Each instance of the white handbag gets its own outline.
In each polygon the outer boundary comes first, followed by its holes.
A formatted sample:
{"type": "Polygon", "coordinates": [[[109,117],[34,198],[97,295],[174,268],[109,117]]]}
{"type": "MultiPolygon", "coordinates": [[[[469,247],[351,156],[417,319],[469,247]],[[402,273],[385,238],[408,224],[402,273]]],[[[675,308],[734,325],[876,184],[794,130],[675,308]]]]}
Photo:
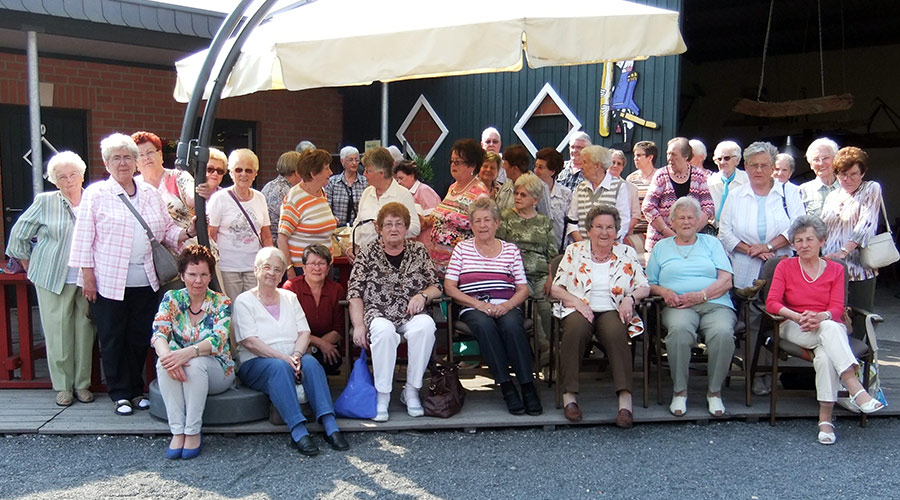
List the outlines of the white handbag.
{"type": "Polygon", "coordinates": [[[869,239],[865,247],[860,249],[860,259],[861,263],[865,268],[874,269],[878,269],[892,264],[900,260],[900,253],[896,248],[886,213],[885,206],[881,197],[881,212],[884,218],[886,225],[886,232],[876,235],[869,239]]]}

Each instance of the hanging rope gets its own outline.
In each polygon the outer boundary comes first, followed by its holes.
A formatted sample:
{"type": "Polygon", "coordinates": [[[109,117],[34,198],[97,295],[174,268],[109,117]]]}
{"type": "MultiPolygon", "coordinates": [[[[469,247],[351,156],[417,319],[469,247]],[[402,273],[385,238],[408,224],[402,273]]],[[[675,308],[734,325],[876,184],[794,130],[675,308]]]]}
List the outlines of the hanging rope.
{"type": "MultiPolygon", "coordinates": [[[[767,51],[770,36],[775,0],[771,0],[768,18],[767,27],[764,44],[762,58],[762,64],[760,78],[757,95],[757,101],[760,101],[764,80],[767,51]]],[[[820,33],[821,35],[821,28],[820,33]]]]}
{"type": "Polygon", "coordinates": [[[825,94],[824,66],[823,47],[823,34],[822,25],[821,4],[821,0],[817,0],[818,14],[818,23],[819,45],[820,72],[821,90],[821,94],[824,98],[825,94]]]}

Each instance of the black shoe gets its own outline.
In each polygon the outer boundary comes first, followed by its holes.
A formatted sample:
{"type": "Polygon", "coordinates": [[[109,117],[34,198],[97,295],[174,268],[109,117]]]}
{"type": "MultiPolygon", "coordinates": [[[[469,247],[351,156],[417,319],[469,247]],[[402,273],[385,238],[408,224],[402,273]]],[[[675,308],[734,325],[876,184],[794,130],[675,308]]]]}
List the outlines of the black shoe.
{"type": "Polygon", "coordinates": [[[341,451],[346,450],[350,448],[349,444],[340,431],[336,431],[330,435],[325,435],[324,439],[330,446],[334,450],[341,451]]]}
{"type": "Polygon", "coordinates": [[[514,415],[521,415],[525,413],[525,407],[520,397],[518,392],[511,381],[501,384],[501,391],[509,412],[514,415]]]}
{"type": "Polygon", "coordinates": [[[305,435],[300,440],[295,442],[295,444],[300,453],[307,456],[315,456],[319,454],[320,450],[314,443],[310,435],[305,435]]]}
{"type": "Polygon", "coordinates": [[[521,385],[523,400],[524,398],[525,411],[528,415],[535,416],[542,414],[542,407],[534,382],[521,385]]]}

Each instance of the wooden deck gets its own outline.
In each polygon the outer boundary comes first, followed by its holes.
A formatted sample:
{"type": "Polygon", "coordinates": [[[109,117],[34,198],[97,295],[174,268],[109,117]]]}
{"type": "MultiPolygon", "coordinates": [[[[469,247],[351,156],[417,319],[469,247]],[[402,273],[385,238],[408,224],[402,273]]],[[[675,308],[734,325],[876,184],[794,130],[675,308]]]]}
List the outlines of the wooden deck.
{"type": "MultiPolygon", "coordinates": [[[[449,419],[425,417],[413,419],[407,416],[399,401],[399,388],[395,388],[390,421],[383,424],[365,420],[339,419],[341,429],[348,432],[452,429],[473,431],[480,428],[539,427],[547,429],[570,425],[613,425],[616,415],[616,403],[607,372],[586,372],[582,374],[582,393],[579,400],[585,418],[578,424],[571,424],[555,406],[555,389],[542,382],[538,383],[545,411],[541,416],[512,416],[506,410],[498,389],[488,378],[476,372],[464,373],[461,380],[468,390],[465,406],[460,413],[449,419]]],[[[168,434],[167,424],[142,411],[130,417],[117,417],[106,394],[98,394],[96,402],[89,404],[76,403],[67,409],[56,406],[54,392],[50,390],[0,390],[0,434],[36,433],[49,434],[168,434]]],[[[751,407],[743,404],[743,379],[732,379],[731,387],[723,390],[727,412],[724,418],[715,419],[708,414],[704,395],[705,378],[702,374],[692,375],[686,417],[674,417],[667,411],[672,388],[666,371],[663,381],[663,405],[656,404],[655,374],[651,368],[649,408],[643,408],[640,373],[635,373],[634,416],[636,424],[655,422],[705,422],[711,420],[740,420],[752,422],[768,419],[769,400],[767,396],[754,396],[751,407]]],[[[883,340],[880,344],[881,381],[890,406],[871,417],[875,419],[900,415],[900,343],[883,340]]],[[[812,397],[779,397],[778,418],[816,418],[817,404],[812,397]]],[[[204,433],[242,434],[247,433],[287,433],[287,427],[273,425],[266,420],[232,426],[204,426],[204,433]]],[[[848,422],[859,417],[837,407],[834,414],[848,422]]],[[[318,424],[310,424],[310,430],[319,431],[318,424]]]]}

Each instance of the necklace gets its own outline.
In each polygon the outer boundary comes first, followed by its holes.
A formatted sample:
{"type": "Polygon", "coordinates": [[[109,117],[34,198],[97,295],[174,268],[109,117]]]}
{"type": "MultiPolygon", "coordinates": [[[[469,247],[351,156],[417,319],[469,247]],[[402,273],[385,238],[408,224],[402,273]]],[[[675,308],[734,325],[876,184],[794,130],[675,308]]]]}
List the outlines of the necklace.
{"type": "Polygon", "coordinates": [[[470,186],[476,179],[476,177],[473,177],[462,189],[456,188],[452,189],[451,191],[454,196],[464,192],[467,191],[470,186]]]}
{"type": "Polygon", "coordinates": [[[676,249],[679,254],[683,259],[687,259],[696,245],[694,244],[697,242],[690,244],[688,251],[686,253],[682,252],[681,248],[682,247],[676,244],[676,249]]]}
{"type": "Polygon", "coordinates": [[[242,196],[237,190],[238,189],[233,189],[233,191],[237,198],[242,202],[247,202],[252,200],[253,196],[253,195],[252,191],[249,192],[247,197],[242,196]]]}
{"type": "Polygon", "coordinates": [[[592,250],[592,259],[595,261],[593,262],[602,263],[610,259],[612,252],[612,248],[610,248],[608,252],[605,253],[605,255],[599,255],[592,250]]]}
{"type": "Polygon", "coordinates": [[[189,303],[189,310],[191,314],[195,315],[199,315],[203,313],[202,304],[201,305],[198,311],[194,311],[193,308],[192,308],[189,303]]]}
{"type": "Polygon", "coordinates": [[[809,274],[804,270],[802,262],[797,261],[800,265],[801,275],[806,282],[810,284],[814,282],[822,275],[823,269],[822,265],[824,262],[820,257],[817,261],[817,264],[815,277],[809,277],[808,279],[809,274]]]}

